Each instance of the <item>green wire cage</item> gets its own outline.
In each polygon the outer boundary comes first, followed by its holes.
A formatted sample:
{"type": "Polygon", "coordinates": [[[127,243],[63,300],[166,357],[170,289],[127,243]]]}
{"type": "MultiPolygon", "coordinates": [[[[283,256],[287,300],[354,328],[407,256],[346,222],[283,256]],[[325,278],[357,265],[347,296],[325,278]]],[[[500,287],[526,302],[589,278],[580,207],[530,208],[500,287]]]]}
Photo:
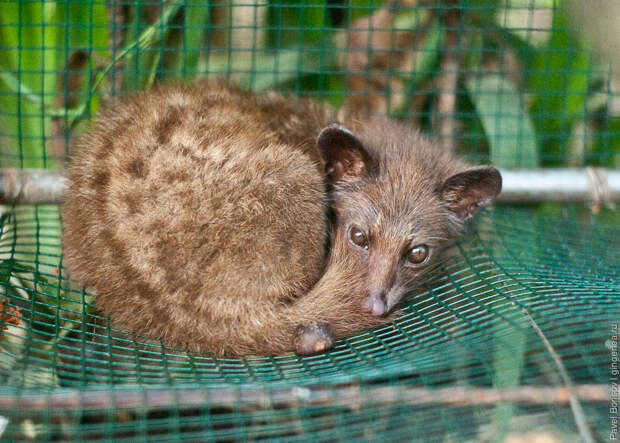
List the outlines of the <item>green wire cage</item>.
{"type": "Polygon", "coordinates": [[[620,319],[620,215],[615,209],[612,176],[620,165],[620,64],[595,34],[620,35],[614,3],[601,0],[586,11],[570,0],[340,0],[118,1],[0,1],[0,162],[3,184],[0,223],[0,437],[8,441],[81,440],[266,440],[527,441],[598,441],[618,439],[618,326],[620,319]],[[71,155],[75,140],[103,106],[112,106],[116,97],[165,81],[184,80],[214,75],[255,91],[274,90],[318,99],[337,107],[411,121],[473,163],[489,162],[507,171],[572,171],[575,177],[590,177],[591,193],[561,192],[561,183],[545,194],[556,203],[516,197],[478,215],[434,279],[410,296],[396,322],[340,340],[330,351],[309,358],[290,354],[241,359],[218,359],[165,347],[153,340],[114,329],[98,309],[91,293],[70,280],[63,269],[58,198],[33,190],[23,176],[28,171],[45,178],[38,184],[61,183],[60,173],[71,155]]]}

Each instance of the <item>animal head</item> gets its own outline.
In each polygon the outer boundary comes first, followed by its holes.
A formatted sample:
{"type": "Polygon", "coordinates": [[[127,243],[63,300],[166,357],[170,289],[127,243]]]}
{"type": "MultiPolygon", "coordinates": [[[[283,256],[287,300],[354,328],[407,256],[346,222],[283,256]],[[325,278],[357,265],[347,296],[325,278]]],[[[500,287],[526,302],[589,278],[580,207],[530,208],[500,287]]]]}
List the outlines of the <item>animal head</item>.
{"type": "Polygon", "coordinates": [[[439,145],[422,136],[419,132],[405,125],[381,119],[375,119],[364,123],[358,122],[355,132],[341,125],[333,125],[324,129],[318,137],[318,149],[324,161],[330,187],[331,206],[335,216],[335,229],[348,239],[348,252],[367,268],[367,290],[362,303],[363,309],[376,316],[384,316],[415,287],[421,284],[438,262],[440,250],[458,235],[464,221],[472,217],[479,207],[492,201],[501,191],[501,174],[491,166],[471,168],[454,159],[439,145]]]}

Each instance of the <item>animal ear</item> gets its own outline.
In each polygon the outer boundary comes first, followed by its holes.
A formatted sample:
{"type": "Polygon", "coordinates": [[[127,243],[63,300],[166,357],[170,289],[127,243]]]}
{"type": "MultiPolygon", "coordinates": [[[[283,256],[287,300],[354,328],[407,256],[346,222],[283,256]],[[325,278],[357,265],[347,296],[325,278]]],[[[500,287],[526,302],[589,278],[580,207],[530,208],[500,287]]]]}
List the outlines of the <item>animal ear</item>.
{"type": "Polygon", "coordinates": [[[499,172],[495,167],[488,166],[471,169],[454,175],[449,178],[443,183],[440,193],[444,201],[448,203],[450,207],[462,220],[466,220],[472,217],[475,213],[478,207],[482,206],[490,202],[500,193],[502,185],[502,178],[499,172]]]}
{"type": "Polygon", "coordinates": [[[331,183],[336,182],[346,177],[361,177],[367,175],[370,169],[371,158],[361,142],[351,130],[339,125],[331,125],[322,130],[317,140],[318,148],[320,154],[326,164],[325,169],[331,183]]]}

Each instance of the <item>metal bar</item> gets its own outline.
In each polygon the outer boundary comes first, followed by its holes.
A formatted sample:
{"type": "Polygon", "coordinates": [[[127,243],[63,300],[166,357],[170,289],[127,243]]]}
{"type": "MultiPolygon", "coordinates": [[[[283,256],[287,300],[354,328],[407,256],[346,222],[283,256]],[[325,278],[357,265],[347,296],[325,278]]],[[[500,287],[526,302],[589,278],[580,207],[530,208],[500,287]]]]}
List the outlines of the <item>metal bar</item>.
{"type": "MultiPolygon", "coordinates": [[[[245,386],[223,387],[204,386],[199,388],[134,388],[81,390],[65,389],[43,393],[39,391],[21,391],[14,393],[0,393],[0,411],[15,409],[26,411],[65,409],[138,408],[186,407],[217,406],[234,408],[251,406],[267,408],[274,407],[297,407],[301,402],[306,406],[345,406],[358,408],[370,402],[374,404],[425,405],[434,404],[456,406],[485,405],[495,405],[506,402],[535,405],[548,404],[565,404],[569,402],[569,389],[565,387],[527,385],[501,389],[480,387],[449,387],[430,389],[398,384],[394,386],[344,387],[329,388],[313,387],[274,388],[245,386]]],[[[573,386],[572,393],[582,401],[601,403],[609,402],[611,386],[602,384],[585,384],[573,386]]]]}
{"type": "Polygon", "coordinates": [[[69,181],[63,176],[62,171],[58,170],[34,169],[6,169],[0,169],[0,203],[38,204],[53,203],[61,203],[69,181]]]}
{"type": "MultiPolygon", "coordinates": [[[[620,201],[620,170],[612,170],[600,168],[586,168],[580,169],[555,168],[551,169],[515,170],[502,170],[503,186],[502,192],[498,198],[499,202],[529,203],[546,201],[551,202],[585,202],[605,204],[620,201]]],[[[59,170],[29,169],[0,169],[0,203],[14,203],[25,204],[62,203],[64,194],[68,185],[68,181],[59,170]]]]}
{"type": "Polygon", "coordinates": [[[498,198],[499,202],[540,202],[544,201],[557,202],[588,202],[605,204],[620,201],[620,170],[611,170],[600,168],[589,168],[579,169],[567,169],[563,168],[523,170],[502,170],[503,186],[502,192],[498,198]]]}

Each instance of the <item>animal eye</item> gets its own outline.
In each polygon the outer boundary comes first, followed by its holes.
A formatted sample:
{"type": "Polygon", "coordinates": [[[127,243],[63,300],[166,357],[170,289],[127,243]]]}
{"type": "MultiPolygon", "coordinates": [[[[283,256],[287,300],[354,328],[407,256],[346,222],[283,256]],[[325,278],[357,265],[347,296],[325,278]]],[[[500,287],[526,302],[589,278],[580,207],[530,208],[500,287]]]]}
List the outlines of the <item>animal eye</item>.
{"type": "Polygon", "coordinates": [[[368,242],[366,234],[358,228],[352,226],[349,231],[349,241],[354,245],[368,250],[368,242]]]}
{"type": "Polygon", "coordinates": [[[429,250],[426,245],[417,245],[412,248],[407,254],[407,260],[412,263],[419,264],[423,262],[427,259],[429,250]]]}

